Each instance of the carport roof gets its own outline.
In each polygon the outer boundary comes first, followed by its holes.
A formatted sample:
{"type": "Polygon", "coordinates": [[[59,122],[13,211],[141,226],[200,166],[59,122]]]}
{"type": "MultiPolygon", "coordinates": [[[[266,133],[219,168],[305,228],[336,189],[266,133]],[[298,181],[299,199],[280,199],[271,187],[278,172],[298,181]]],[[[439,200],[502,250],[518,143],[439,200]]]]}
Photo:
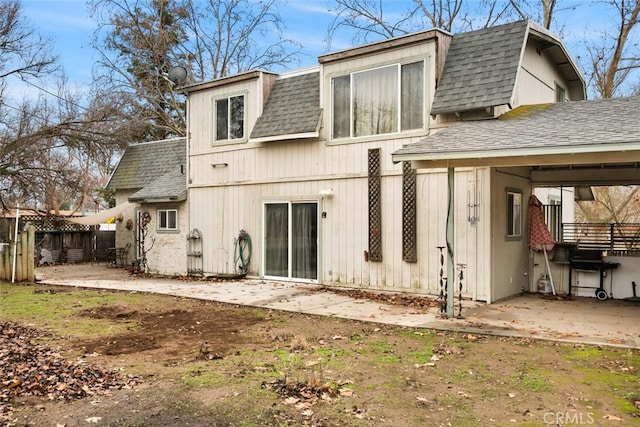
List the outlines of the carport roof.
{"type": "Polygon", "coordinates": [[[424,139],[397,150],[392,155],[393,162],[414,161],[414,167],[499,166],[569,164],[585,164],[640,161],[640,95],[635,97],[521,106],[495,119],[482,121],[459,122],[424,139]]]}

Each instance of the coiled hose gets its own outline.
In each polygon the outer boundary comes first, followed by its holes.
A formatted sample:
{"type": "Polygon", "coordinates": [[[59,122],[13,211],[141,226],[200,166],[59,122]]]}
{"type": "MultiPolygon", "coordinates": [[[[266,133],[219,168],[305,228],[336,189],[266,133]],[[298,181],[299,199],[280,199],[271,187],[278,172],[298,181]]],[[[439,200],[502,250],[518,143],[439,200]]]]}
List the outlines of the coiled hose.
{"type": "Polygon", "coordinates": [[[234,257],[234,264],[235,272],[239,274],[247,274],[249,270],[251,258],[252,246],[250,235],[243,229],[241,229],[238,236],[235,240],[234,257]]]}

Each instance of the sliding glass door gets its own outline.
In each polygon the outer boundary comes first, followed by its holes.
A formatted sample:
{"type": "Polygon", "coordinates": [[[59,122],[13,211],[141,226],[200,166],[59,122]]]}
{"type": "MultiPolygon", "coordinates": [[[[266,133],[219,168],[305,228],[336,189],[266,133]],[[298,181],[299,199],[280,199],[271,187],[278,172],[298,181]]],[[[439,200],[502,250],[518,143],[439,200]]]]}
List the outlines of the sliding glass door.
{"type": "Polygon", "coordinates": [[[264,245],[264,256],[265,276],[306,281],[316,281],[318,276],[318,202],[269,202],[264,205],[265,240],[264,245]]]}

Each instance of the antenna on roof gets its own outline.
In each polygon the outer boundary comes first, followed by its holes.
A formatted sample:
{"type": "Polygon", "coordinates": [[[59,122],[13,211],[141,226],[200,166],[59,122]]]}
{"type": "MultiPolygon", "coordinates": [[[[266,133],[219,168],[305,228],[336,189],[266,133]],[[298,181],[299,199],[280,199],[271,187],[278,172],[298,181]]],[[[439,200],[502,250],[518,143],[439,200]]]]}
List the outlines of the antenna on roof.
{"type": "Polygon", "coordinates": [[[178,86],[182,84],[186,80],[188,73],[186,68],[181,66],[174,66],[169,70],[168,75],[168,79],[173,83],[178,86]]]}

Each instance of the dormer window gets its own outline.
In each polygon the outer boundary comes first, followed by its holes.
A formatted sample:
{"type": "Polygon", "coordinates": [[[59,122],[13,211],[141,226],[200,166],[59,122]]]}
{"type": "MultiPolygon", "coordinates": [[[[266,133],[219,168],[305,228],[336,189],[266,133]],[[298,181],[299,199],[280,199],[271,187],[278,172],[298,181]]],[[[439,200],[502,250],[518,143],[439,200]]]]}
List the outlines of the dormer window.
{"type": "Polygon", "coordinates": [[[236,95],[223,98],[214,99],[215,129],[215,138],[216,142],[243,139],[245,134],[244,124],[245,118],[244,95],[236,95]]]}
{"type": "Polygon", "coordinates": [[[424,128],[424,60],[415,63],[398,64],[357,72],[332,78],[332,139],[368,136],[401,132],[424,128]]]}

